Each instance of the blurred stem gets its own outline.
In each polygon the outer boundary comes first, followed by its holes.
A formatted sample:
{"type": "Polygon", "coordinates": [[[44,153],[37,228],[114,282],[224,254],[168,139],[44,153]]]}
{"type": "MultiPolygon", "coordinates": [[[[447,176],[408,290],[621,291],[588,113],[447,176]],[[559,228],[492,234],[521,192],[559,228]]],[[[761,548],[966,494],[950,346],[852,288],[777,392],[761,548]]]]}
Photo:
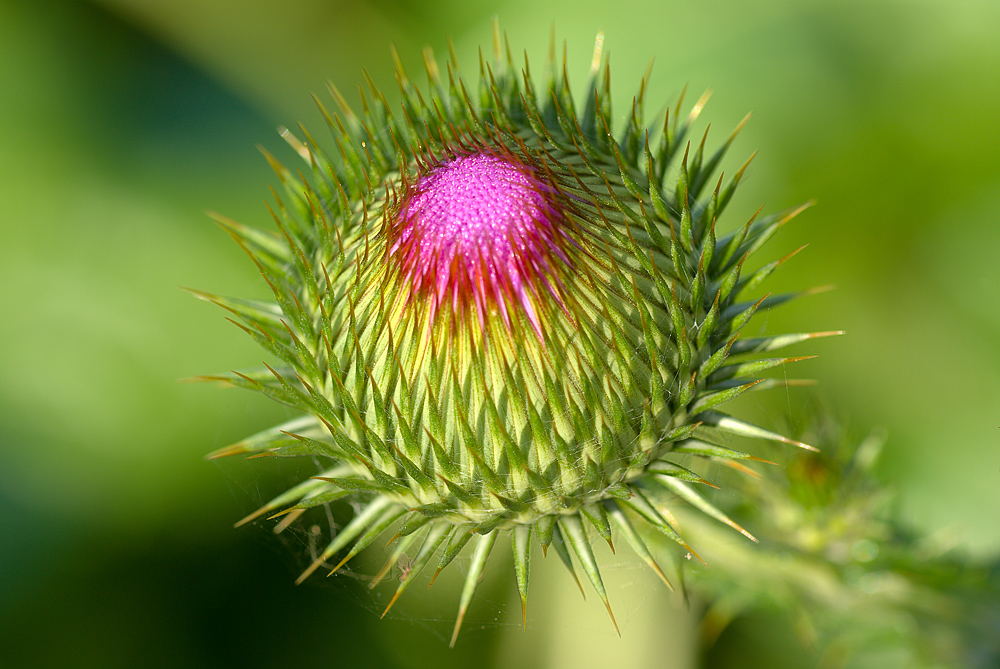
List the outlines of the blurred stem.
{"type": "Polygon", "coordinates": [[[505,633],[511,637],[509,642],[501,641],[496,666],[571,667],[627,667],[631,669],[692,669],[698,665],[697,614],[686,607],[680,596],[669,592],[662,583],[646,566],[620,548],[616,558],[601,541],[592,546],[602,563],[608,566],[602,573],[613,610],[621,631],[621,638],[616,635],[606,610],[580,573],[587,597],[585,602],[576,584],[555,555],[532,556],[526,632],[520,629],[520,606],[516,591],[511,592],[510,620],[517,619],[517,626],[505,633]]]}

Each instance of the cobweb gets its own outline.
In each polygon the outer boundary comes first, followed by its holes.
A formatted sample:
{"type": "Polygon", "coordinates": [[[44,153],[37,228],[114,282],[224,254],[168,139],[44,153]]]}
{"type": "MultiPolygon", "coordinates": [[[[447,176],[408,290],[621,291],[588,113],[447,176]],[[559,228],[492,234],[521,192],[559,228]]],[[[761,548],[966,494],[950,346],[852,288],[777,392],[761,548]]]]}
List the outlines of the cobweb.
{"type": "MultiPolygon", "coordinates": [[[[537,544],[532,546],[526,629],[532,633],[555,625],[577,627],[580,633],[615,634],[603,608],[579,564],[575,565],[577,579],[586,594],[586,603],[569,573],[551,549],[545,558],[537,544]],[[592,608],[603,618],[596,626],[572,616],[553,621],[545,615],[545,600],[568,587],[579,605],[592,608]]],[[[347,550],[340,551],[298,587],[327,590],[336,604],[353,608],[379,619],[407,571],[418,546],[403,556],[376,587],[368,587],[390,555],[384,544],[392,534],[392,528],[330,578],[325,577],[347,550]]],[[[428,591],[437,561],[434,557],[385,617],[422,629],[445,645],[449,643],[457,614],[460,595],[474,547],[474,540],[440,575],[428,591]]],[[[358,504],[342,500],[310,510],[278,533],[274,531],[281,520],[262,517],[235,529],[225,528],[220,531],[253,532],[259,540],[274,547],[287,566],[289,583],[310,565],[359,508],[358,504]]],[[[522,631],[521,609],[512,564],[509,535],[505,535],[497,542],[463,623],[459,643],[487,632],[522,631]]],[[[324,463],[315,458],[226,458],[215,461],[243,515],[249,514],[285,490],[322,470],[324,463]]],[[[625,541],[615,536],[616,556],[595,532],[588,536],[601,567],[621,632],[645,605],[670,594],[663,585],[660,593],[651,584],[649,569],[633,554],[625,541]]]]}

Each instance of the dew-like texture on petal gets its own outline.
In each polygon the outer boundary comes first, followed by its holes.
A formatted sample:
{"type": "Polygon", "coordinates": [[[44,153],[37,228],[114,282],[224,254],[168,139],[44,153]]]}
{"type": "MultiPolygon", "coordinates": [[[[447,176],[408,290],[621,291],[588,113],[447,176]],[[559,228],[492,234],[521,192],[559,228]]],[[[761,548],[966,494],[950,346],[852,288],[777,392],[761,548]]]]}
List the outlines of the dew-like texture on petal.
{"type": "Polygon", "coordinates": [[[481,321],[490,305],[499,305],[502,318],[508,322],[507,305],[519,303],[535,329],[539,328],[538,319],[529,294],[535,292],[536,281],[551,288],[548,278],[553,255],[568,263],[560,247],[562,214],[554,204],[555,190],[516,158],[486,153],[475,153],[460,156],[434,167],[414,184],[404,199],[398,215],[396,234],[388,252],[399,261],[415,295],[430,297],[433,313],[450,302],[456,312],[474,303],[481,321]]]}

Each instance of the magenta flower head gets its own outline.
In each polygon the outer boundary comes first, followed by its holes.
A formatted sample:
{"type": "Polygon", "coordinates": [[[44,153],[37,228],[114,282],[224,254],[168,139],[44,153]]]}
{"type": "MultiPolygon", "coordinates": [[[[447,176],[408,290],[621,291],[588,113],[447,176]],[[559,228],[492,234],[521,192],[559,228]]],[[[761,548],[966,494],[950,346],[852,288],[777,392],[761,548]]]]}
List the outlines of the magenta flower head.
{"type": "Polygon", "coordinates": [[[747,472],[743,461],[759,459],[733,447],[736,436],[802,445],[722,412],[721,405],[744,392],[780,384],[759,375],[795,358],[766,357],[767,353],[829,332],[742,338],[740,332],[760,308],[778,305],[792,296],[754,297],[759,285],[784,259],[744,272],[745,261],[797,212],[753,218],[724,235],[718,223],[747,165],[727,179],[713,175],[735,133],[715,153],[706,153],[706,138],[690,145],[685,137],[705,100],[680,121],[682,102],[647,128],[643,119],[643,83],[623,127],[613,136],[608,69],[596,67],[579,108],[556,64],[543,91],[537,93],[527,67],[515,67],[495,30],[493,66],[481,65],[478,88],[460,76],[453,57],[443,77],[431,55],[425,58],[430,86],[421,93],[397,63],[403,107],[395,113],[372,84],[358,116],[334,89],[337,114],[320,107],[334,135],[332,155],[310,137],[282,133],[306,162],[312,177],[299,179],[268,155],[286,190],[274,207],[277,235],[218,219],[254,261],[275,297],[270,303],[198,293],[234,313],[240,326],[276,359],[265,368],[210,377],[266,394],[302,415],[212,455],[309,456],[323,468],[243,520],[274,518],[279,531],[319,507],[350,498],[357,513],[329,542],[299,580],[324,567],[331,574],[381,536],[392,550],[373,587],[406,555],[407,567],[386,610],[428,567],[438,573],[473,543],[452,644],[495,542],[509,536],[522,607],[526,606],[531,547],[552,548],[572,574],[579,567],[612,613],[590,538],[622,539],[670,586],[642,535],[655,531],[696,557],[679,532],[670,508],[688,503],[753,539],[697,490],[718,463],[747,472]]]}
{"type": "Polygon", "coordinates": [[[425,302],[429,326],[444,309],[456,320],[456,327],[471,314],[484,332],[492,311],[499,314],[505,328],[510,329],[512,315],[526,317],[539,341],[544,339],[538,315],[541,302],[550,299],[563,306],[561,275],[572,268],[564,246],[572,245],[567,215],[570,206],[541,171],[542,167],[514,154],[485,146],[476,148],[465,147],[436,162],[416,182],[405,183],[404,197],[385,227],[388,243],[388,255],[397,261],[398,279],[408,286],[414,300],[425,302]]]}

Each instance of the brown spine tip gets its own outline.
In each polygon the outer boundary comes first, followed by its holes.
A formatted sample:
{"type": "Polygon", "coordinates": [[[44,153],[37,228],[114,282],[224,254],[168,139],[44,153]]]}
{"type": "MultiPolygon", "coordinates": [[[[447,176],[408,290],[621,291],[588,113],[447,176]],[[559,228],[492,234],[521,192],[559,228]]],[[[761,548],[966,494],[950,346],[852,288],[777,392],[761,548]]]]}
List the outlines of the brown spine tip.
{"type": "Polygon", "coordinates": [[[671,592],[674,592],[674,588],[660,567],[656,562],[651,560],[649,564],[656,573],[671,592]]]}
{"type": "Polygon", "coordinates": [[[272,510],[272,507],[265,506],[258,509],[252,513],[235,523],[233,527],[237,528],[259,517],[270,510],[272,510]]]}
{"type": "Polygon", "coordinates": [[[611,619],[617,634],[621,638],[621,633],[614,616],[609,602],[606,600],[604,601],[608,613],[611,619]]]}
{"type": "Polygon", "coordinates": [[[305,580],[320,566],[325,562],[326,557],[322,555],[314,561],[295,581],[295,585],[299,585],[305,580]]]}
{"type": "Polygon", "coordinates": [[[355,555],[351,552],[341,560],[327,575],[327,577],[331,576],[335,573],[355,555]]]}
{"type": "Polygon", "coordinates": [[[292,524],[305,513],[306,509],[290,509],[287,514],[273,529],[273,534],[279,534],[292,524]]]}
{"type": "Polygon", "coordinates": [[[389,611],[402,593],[402,588],[399,588],[392,598],[388,605],[381,615],[380,619],[384,618],[389,611]]]}
{"type": "Polygon", "coordinates": [[[449,645],[449,648],[453,648],[457,640],[458,635],[462,624],[464,619],[465,611],[464,609],[459,612],[453,632],[449,645]]]}

